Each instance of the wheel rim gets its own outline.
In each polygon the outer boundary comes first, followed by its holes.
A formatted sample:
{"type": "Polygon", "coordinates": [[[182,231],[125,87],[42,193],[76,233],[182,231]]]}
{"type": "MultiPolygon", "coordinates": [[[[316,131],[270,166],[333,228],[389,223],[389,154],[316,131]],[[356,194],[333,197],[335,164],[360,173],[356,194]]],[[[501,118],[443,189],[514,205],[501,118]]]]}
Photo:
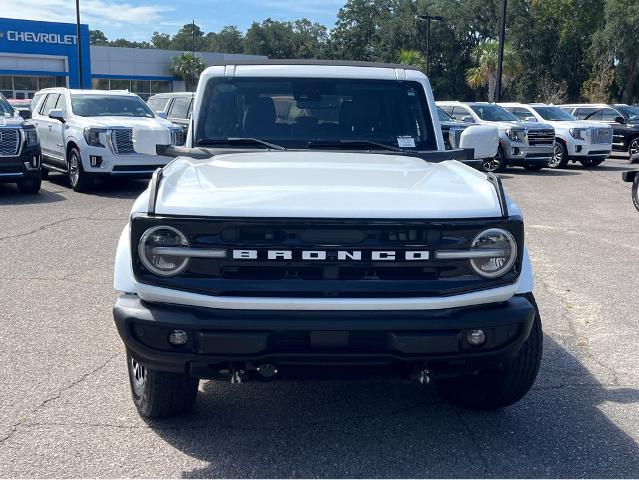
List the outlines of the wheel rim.
{"type": "Polygon", "coordinates": [[[142,395],[146,381],[146,376],[147,374],[146,369],[143,365],[133,358],[130,359],[131,366],[130,370],[131,384],[134,392],[137,397],[139,397],[142,395]]]}
{"type": "Polygon", "coordinates": [[[69,176],[72,186],[76,186],[79,178],[79,164],[77,156],[75,153],[72,153],[69,160],[69,176]]]}
{"type": "Polygon", "coordinates": [[[549,163],[549,167],[554,168],[558,167],[562,162],[563,160],[563,149],[560,144],[555,144],[554,149],[553,157],[551,161],[549,163]]]}
{"type": "Polygon", "coordinates": [[[631,142],[629,150],[629,153],[631,156],[639,153],[639,139],[636,139],[631,142]]]}
{"type": "Polygon", "coordinates": [[[487,171],[492,172],[498,169],[502,162],[501,159],[501,155],[499,151],[498,152],[494,157],[486,159],[485,158],[482,164],[483,168],[487,171]]]}

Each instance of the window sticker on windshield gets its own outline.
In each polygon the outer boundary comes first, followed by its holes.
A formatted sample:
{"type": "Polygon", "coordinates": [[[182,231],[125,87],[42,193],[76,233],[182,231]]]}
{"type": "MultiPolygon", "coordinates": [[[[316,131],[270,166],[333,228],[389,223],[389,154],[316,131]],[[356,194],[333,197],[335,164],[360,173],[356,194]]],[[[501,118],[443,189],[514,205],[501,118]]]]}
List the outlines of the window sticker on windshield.
{"type": "Polygon", "coordinates": [[[415,148],[415,141],[413,137],[409,136],[399,136],[401,137],[397,137],[398,146],[401,148],[415,148]]]}

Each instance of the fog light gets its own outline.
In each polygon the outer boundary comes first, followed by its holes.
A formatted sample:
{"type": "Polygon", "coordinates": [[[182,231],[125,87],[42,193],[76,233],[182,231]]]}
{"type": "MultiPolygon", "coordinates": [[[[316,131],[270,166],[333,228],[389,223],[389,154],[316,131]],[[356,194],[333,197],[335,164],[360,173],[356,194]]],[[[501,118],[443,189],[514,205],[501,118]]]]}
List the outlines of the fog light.
{"type": "Polygon", "coordinates": [[[582,150],[582,146],[579,145],[575,147],[577,153],[580,153],[582,150]]]}
{"type": "Polygon", "coordinates": [[[90,162],[92,167],[100,167],[102,164],[102,157],[100,156],[90,156],[90,162]]]}
{"type": "Polygon", "coordinates": [[[169,343],[175,346],[181,346],[186,344],[188,340],[188,335],[186,331],[182,330],[173,330],[169,335],[168,339],[169,343]]]}
{"type": "Polygon", "coordinates": [[[517,147],[516,147],[512,149],[513,155],[515,155],[516,156],[520,154],[520,149],[517,147]]]}
{"type": "Polygon", "coordinates": [[[483,345],[486,341],[486,335],[484,331],[480,329],[476,329],[474,330],[470,330],[467,334],[467,340],[469,344],[475,346],[479,346],[483,345]]]}

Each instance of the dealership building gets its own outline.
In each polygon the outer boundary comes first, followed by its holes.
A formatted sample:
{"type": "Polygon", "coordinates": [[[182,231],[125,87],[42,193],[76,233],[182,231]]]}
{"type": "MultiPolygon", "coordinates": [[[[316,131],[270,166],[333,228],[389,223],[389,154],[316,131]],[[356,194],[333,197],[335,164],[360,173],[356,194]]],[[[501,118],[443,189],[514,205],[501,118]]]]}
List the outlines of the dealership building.
{"type": "MultiPolygon", "coordinates": [[[[58,86],[80,89],[79,49],[82,53],[82,76],[84,88],[105,89],[125,89],[138,94],[145,99],[151,94],[185,90],[184,82],[171,75],[169,68],[171,58],[181,52],[168,50],[89,46],[89,26],[81,24],[81,44],[78,50],[77,24],[47,22],[0,18],[0,91],[5,97],[20,99],[32,98],[35,92],[43,88],[58,86]]],[[[264,57],[246,55],[203,52],[196,52],[207,64],[214,64],[226,60],[238,60],[264,57]]]]}

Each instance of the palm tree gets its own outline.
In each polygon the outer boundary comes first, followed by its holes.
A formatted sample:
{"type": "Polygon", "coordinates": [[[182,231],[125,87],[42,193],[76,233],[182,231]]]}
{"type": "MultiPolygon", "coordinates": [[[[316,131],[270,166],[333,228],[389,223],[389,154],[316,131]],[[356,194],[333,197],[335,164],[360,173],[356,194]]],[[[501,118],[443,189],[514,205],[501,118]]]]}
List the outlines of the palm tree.
{"type": "MultiPolygon", "coordinates": [[[[488,87],[488,99],[491,103],[495,98],[497,78],[499,46],[498,40],[486,40],[481,42],[474,48],[471,53],[478,66],[470,68],[466,72],[466,82],[472,88],[488,87]]],[[[521,70],[522,66],[519,57],[510,44],[505,44],[504,47],[502,85],[506,88],[521,70]]]]}
{"type": "Polygon", "coordinates": [[[424,73],[426,70],[426,63],[424,55],[420,52],[416,50],[409,50],[401,49],[397,57],[399,62],[404,65],[410,65],[415,67],[424,73]]]}
{"type": "Polygon", "coordinates": [[[200,74],[207,66],[204,60],[199,56],[188,52],[184,52],[172,58],[169,70],[171,74],[185,82],[187,92],[188,91],[194,91],[200,74]]]}

